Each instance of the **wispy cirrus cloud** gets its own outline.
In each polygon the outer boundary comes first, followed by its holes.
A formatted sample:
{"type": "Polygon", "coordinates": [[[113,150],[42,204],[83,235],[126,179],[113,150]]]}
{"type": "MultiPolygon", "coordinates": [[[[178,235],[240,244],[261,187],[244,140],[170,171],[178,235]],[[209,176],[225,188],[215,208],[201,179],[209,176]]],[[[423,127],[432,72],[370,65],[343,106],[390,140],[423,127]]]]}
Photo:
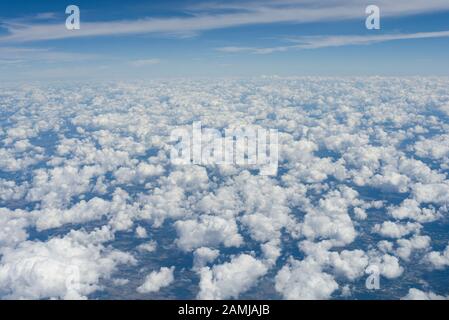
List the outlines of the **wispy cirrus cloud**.
{"type": "MultiPolygon", "coordinates": [[[[61,39],[81,37],[116,36],[134,34],[149,34],[153,33],[166,34],[190,34],[203,31],[251,25],[281,23],[304,23],[324,21],[339,21],[364,17],[364,11],[366,4],[372,4],[367,1],[343,0],[339,1],[331,0],[312,1],[308,0],[285,0],[278,2],[233,2],[223,5],[201,5],[183,10],[191,14],[187,17],[153,18],[149,17],[140,19],[102,22],[86,22],[82,21],[80,30],[66,30],[63,22],[57,23],[37,23],[33,21],[29,23],[15,23],[7,21],[2,22],[7,31],[6,35],[0,37],[0,43],[23,42],[61,39]]],[[[394,1],[384,0],[378,0],[376,4],[380,6],[384,17],[393,16],[401,16],[431,12],[442,10],[449,10],[449,0],[398,0],[394,1]]]]}
{"type": "Polygon", "coordinates": [[[383,42],[398,40],[420,39],[437,38],[442,38],[449,37],[449,30],[444,31],[397,34],[369,35],[348,35],[326,36],[307,36],[299,38],[294,38],[286,39],[290,42],[293,42],[298,44],[272,47],[263,47],[229,46],[216,48],[217,51],[228,53],[242,53],[263,54],[267,54],[297,49],[316,49],[330,47],[335,47],[353,45],[368,45],[383,42]]]}
{"type": "Polygon", "coordinates": [[[153,58],[154,59],[143,59],[130,61],[129,64],[134,67],[142,67],[154,65],[159,64],[162,62],[160,61],[162,60],[153,58]]]}
{"type": "Polygon", "coordinates": [[[68,52],[56,51],[51,48],[42,48],[20,47],[0,47],[0,60],[4,63],[9,63],[9,64],[22,62],[27,61],[43,61],[54,62],[77,61],[95,59],[101,57],[95,54],[79,53],[72,53],[68,52]]]}

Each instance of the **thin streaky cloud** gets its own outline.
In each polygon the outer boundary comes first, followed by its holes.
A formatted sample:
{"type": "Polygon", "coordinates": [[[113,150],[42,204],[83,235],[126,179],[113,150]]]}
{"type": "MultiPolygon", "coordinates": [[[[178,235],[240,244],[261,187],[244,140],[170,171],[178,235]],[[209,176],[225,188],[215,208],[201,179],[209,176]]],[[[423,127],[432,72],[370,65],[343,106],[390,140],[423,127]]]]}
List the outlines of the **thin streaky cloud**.
{"type": "Polygon", "coordinates": [[[322,36],[312,36],[293,39],[289,39],[289,41],[299,43],[295,45],[269,47],[261,48],[255,47],[235,46],[231,46],[216,48],[217,51],[228,53],[241,53],[266,54],[277,52],[282,52],[294,49],[316,49],[330,47],[335,47],[353,45],[366,45],[389,41],[434,38],[442,38],[449,37],[449,30],[445,31],[412,33],[410,34],[396,34],[374,35],[356,35],[322,36]]]}
{"type": "Polygon", "coordinates": [[[102,56],[97,54],[85,53],[75,53],[59,51],[55,50],[51,48],[9,47],[0,47],[0,59],[11,61],[41,61],[54,62],[77,61],[86,60],[97,59],[102,56]]]}
{"type": "MultiPolygon", "coordinates": [[[[57,24],[51,23],[39,23],[19,24],[2,21],[9,34],[0,37],[0,43],[38,41],[81,37],[112,36],[135,34],[149,34],[153,33],[166,34],[180,34],[251,25],[281,23],[304,23],[324,21],[340,21],[354,19],[359,19],[365,15],[364,11],[366,3],[355,2],[354,0],[345,0],[340,2],[332,1],[319,2],[319,5],[311,5],[310,1],[290,2],[280,2],[284,5],[270,6],[264,1],[260,6],[252,2],[245,7],[239,6],[231,13],[227,10],[216,10],[212,13],[198,13],[186,18],[177,17],[167,18],[145,18],[141,19],[104,22],[81,22],[81,30],[67,30],[62,22],[57,24]]],[[[449,10],[449,0],[431,0],[425,2],[421,0],[403,0],[393,1],[381,0],[376,4],[381,7],[382,15],[386,17],[391,16],[403,16],[445,10],[449,10]]]]}
{"type": "Polygon", "coordinates": [[[159,64],[161,63],[160,59],[152,58],[154,59],[143,59],[130,61],[129,64],[134,67],[141,67],[154,65],[159,64]]]}

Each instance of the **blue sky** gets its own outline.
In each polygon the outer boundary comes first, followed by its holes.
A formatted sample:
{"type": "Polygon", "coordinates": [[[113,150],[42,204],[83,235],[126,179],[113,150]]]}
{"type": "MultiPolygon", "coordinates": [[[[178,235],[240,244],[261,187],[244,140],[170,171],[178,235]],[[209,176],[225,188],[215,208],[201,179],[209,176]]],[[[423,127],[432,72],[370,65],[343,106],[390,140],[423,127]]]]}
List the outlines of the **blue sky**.
{"type": "Polygon", "coordinates": [[[212,1],[104,1],[20,0],[0,3],[0,80],[95,79],[129,79],[173,77],[257,76],[264,75],[296,76],[311,75],[449,75],[449,2],[445,0],[429,0],[363,1],[350,0],[212,1]],[[65,7],[71,4],[79,5],[81,13],[81,30],[65,30],[65,7]],[[365,26],[365,7],[369,4],[379,5],[381,12],[381,30],[367,30],[365,26]]]}

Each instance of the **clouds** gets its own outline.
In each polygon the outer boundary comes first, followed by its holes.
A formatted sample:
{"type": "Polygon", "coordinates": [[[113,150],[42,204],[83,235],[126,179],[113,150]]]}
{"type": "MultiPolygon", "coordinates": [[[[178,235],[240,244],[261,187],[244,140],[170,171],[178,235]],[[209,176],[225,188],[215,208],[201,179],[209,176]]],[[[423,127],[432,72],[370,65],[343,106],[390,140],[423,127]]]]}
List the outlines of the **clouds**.
{"type": "Polygon", "coordinates": [[[449,299],[448,297],[446,297],[436,294],[432,292],[427,292],[419,290],[420,289],[411,288],[406,296],[401,299],[406,300],[445,300],[449,299]]]}
{"type": "Polygon", "coordinates": [[[235,220],[231,219],[225,219],[213,216],[202,216],[199,221],[193,220],[177,221],[175,224],[179,237],[177,241],[178,246],[184,250],[190,250],[205,246],[218,246],[222,244],[226,247],[238,247],[242,244],[243,239],[239,233],[235,220]]]}
{"type": "Polygon", "coordinates": [[[410,234],[408,233],[419,231],[421,227],[421,225],[416,223],[408,223],[403,225],[399,224],[390,221],[386,221],[381,224],[382,225],[378,224],[375,225],[373,230],[383,236],[393,238],[400,238],[404,236],[410,234]]]}
{"type": "Polygon", "coordinates": [[[25,61],[32,62],[42,62],[46,63],[78,61],[91,60],[98,59],[96,58],[100,57],[94,54],[80,53],[74,53],[59,51],[52,50],[51,48],[35,48],[13,47],[2,47],[2,50],[0,52],[0,59],[1,63],[10,62],[10,63],[19,64],[25,61]]]}
{"type": "Polygon", "coordinates": [[[431,264],[431,266],[437,269],[442,269],[448,266],[449,266],[449,244],[443,252],[432,251],[426,255],[425,260],[426,261],[431,264]]]}
{"type": "Polygon", "coordinates": [[[218,250],[212,249],[206,247],[203,247],[196,249],[194,253],[194,261],[193,265],[195,269],[199,269],[205,266],[209,263],[214,261],[218,256],[219,255],[219,251],[218,250]]]}
{"type": "Polygon", "coordinates": [[[397,240],[398,247],[396,251],[397,256],[405,260],[408,260],[413,252],[413,251],[418,250],[425,250],[429,248],[431,239],[429,236],[418,236],[416,235],[409,239],[401,239],[397,240]]]}
{"type": "Polygon", "coordinates": [[[0,225],[0,298],[94,298],[98,296],[118,298],[116,287],[120,285],[120,294],[156,294],[163,297],[190,298],[215,299],[250,297],[297,299],[327,299],[358,296],[379,297],[378,291],[366,291],[363,285],[369,267],[377,266],[382,279],[386,278],[391,287],[382,292],[393,298],[402,298],[411,287],[421,288],[423,278],[429,283],[424,291],[447,295],[434,283],[433,273],[448,267],[446,249],[436,249],[441,242],[447,214],[447,184],[446,156],[430,150],[444,149],[444,132],[449,132],[446,118],[435,116],[434,112],[447,104],[447,78],[274,78],[267,77],[242,80],[170,80],[145,83],[72,84],[59,87],[19,87],[1,90],[0,113],[8,119],[0,129],[0,225]],[[279,168],[277,176],[266,177],[246,166],[173,165],[170,160],[170,131],[198,120],[208,127],[224,128],[247,124],[279,130],[279,168]],[[145,264],[149,272],[136,279],[145,264]],[[76,267],[82,272],[79,278],[74,278],[76,267]]]}
{"type": "Polygon", "coordinates": [[[298,44],[273,47],[258,48],[254,47],[246,47],[230,46],[218,48],[216,50],[227,53],[239,53],[246,52],[256,54],[269,54],[279,52],[284,52],[290,50],[296,50],[315,49],[331,47],[336,47],[352,45],[366,45],[397,40],[423,39],[440,38],[445,38],[449,37],[449,33],[448,29],[443,31],[425,32],[402,34],[365,35],[349,35],[327,36],[308,36],[300,38],[287,39],[289,42],[298,43],[298,44]]]}
{"type": "Polygon", "coordinates": [[[5,201],[18,200],[24,197],[25,193],[26,193],[27,187],[26,185],[17,185],[15,181],[9,181],[4,179],[0,179],[0,200],[5,201]]]}
{"type": "MultiPolygon", "coordinates": [[[[297,2],[253,2],[231,6],[234,12],[229,12],[227,8],[214,7],[214,12],[209,12],[203,7],[199,12],[193,6],[190,10],[197,11],[192,15],[185,17],[174,17],[160,18],[148,17],[132,20],[100,22],[85,21],[82,28],[76,32],[70,32],[53,23],[34,23],[26,25],[6,22],[5,24],[9,34],[0,38],[0,43],[23,42],[83,37],[114,36],[136,34],[186,34],[210,30],[261,24],[288,23],[306,23],[324,21],[337,21],[355,19],[363,16],[364,9],[369,3],[355,5],[352,1],[345,1],[337,3],[333,1],[325,1],[316,6],[301,1],[297,2]]],[[[442,0],[435,0],[424,3],[416,1],[397,1],[393,3],[386,1],[381,1],[376,4],[382,8],[383,16],[400,16],[444,10],[449,8],[446,2],[442,0]]],[[[357,37],[336,39],[331,38],[327,40],[328,45],[344,42],[348,43],[361,42],[357,37]]],[[[411,37],[423,37],[427,35],[413,34],[415,35],[396,35],[384,37],[383,41],[411,37]]]]}
{"type": "Polygon", "coordinates": [[[445,204],[449,202],[447,195],[449,192],[449,185],[441,183],[439,184],[427,184],[425,185],[421,184],[417,184],[414,189],[414,194],[417,201],[426,203],[430,203],[445,204]]]}
{"type": "Polygon", "coordinates": [[[136,234],[137,238],[147,238],[147,232],[145,228],[140,226],[139,225],[136,229],[136,234]]]}
{"type": "Polygon", "coordinates": [[[147,293],[158,292],[161,288],[169,286],[174,280],[173,272],[175,268],[173,267],[168,268],[163,266],[159,271],[154,271],[149,274],[145,279],[144,283],[140,287],[136,288],[139,293],[147,293]]]}
{"type": "Polygon", "coordinates": [[[64,207],[69,203],[72,197],[88,191],[90,180],[98,172],[99,168],[93,166],[89,167],[87,166],[81,169],[73,166],[66,166],[64,167],[57,167],[48,171],[44,170],[36,170],[33,181],[33,186],[29,191],[27,196],[30,201],[42,201],[44,207],[46,206],[51,207],[55,206],[64,207]]]}
{"type": "Polygon", "coordinates": [[[427,207],[421,208],[420,203],[414,199],[405,199],[399,206],[395,207],[391,206],[388,211],[391,216],[397,219],[411,219],[420,222],[429,222],[433,221],[437,219],[439,215],[438,214],[433,207],[425,208],[427,207]]]}
{"type": "Polygon", "coordinates": [[[300,243],[299,246],[300,250],[304,252],[308,257],[302,261],[308,260],[307,264],[314,267],[318,270],[325,269],[332,270],[336,276],[345,277],[352,281],[359,278],[364,274],[369,262],[369,256],[362,250],[354,250],[330,251],[333,243],[327,240],[320,242],[313,242],[306,240],[300,243]]]}
{"type": "Polygon", "coordinates": [[[14,211],[9,210],[5,208],[0,208],[0,227],[2,231],[0,235],[0,248],[18,244],[28,239],[27,227],[30,225],[30,219],[29,215],[25,212],[20,210],[14,211]]]}
{"type": "Polygon", "coordinates": [[[63,238],[53,238],[46,242],[30,241],[22,242],[16,249],[6,248],[1,251],[2,255],[0,263],[0,291],[3,298],[12,299],[46,299],[50,298],[71,299],[81,299],[98,289],[99,281],[110,276],[116,269],[117,265],[127,263],[134,263],[133,257],[128,254],[105,247],[98,242],[99,236],[98,232],[93,234],[73,233],[63,238]]]}
{"type": "Polygon", "coordinates": [[[394,61],[394,69],[401,74],[443,74],[448,71],[443,56],[438,54],[439,48],[444,47],[448,32],[446,27],[417,30],[413,26],[424,26],[428,14],[434,14],[443,27],[448,5],[442,0],[427,2],[401,0],[394,2],[382,0],[375,4],[381,7],[382,21],[402,17],[400,28],[393,28],[392,23],[382,23],[382,30],[367,31],[364,24],[366,6],[371,5],[369,1],[356,2],[351,0],[337,1],[321,0],[317,2],[303,1],[244,1],[237,5],[223,5],[220,0],[206,6],[182,2],[175,7],[149,5],[131,17],[128,4],[119,4],[119,11],[110,6],[100,9],[89,3],[81,5],[81,30],[65,30],[64,8],[53,7],[54,13],[42,12],[44,19],[21,15],[15,10],[10,10],[2,20],[3,33],[0,39],[0,75],[4,82],[37,80],[41,81],[94,79],[98,80],[125,79],[130,80],[190,76],[194,77],[243,75],[280,74],[284,75],[307,74],[322,75],[336,72],[340,75],[375,74],[391,75],[392,71],[385,59],[365,60],[375,51],[387,55],[394,61]],[[413,46],[425,44],[425,52],[431,59],[415,61],[420,58],[416,52],[407,56],[398,51],[389,51],[390,45],[367,46],[381,43],[394,40],[398,45],[413,46]],[[356,50],[363,53],[352,59],[350,69],[345,58],[331,54],[337,46],[340,50],[356,50]],[[303,52],[301,61],[295,60],[293,55],[285,53],[289,50],[300,50],[321,48],[320,55],[311,55],[303,52]],[[317,26],[330,23],[336,26],[332,33],[316,31],[317,26]],[[255,56],[249,60],[246,53],[268,54],[275,53],[274,58],[255,56]],[[270,36],[266,38],[262,28],[271,28],[270,36]],[[117,41],[124,41],[127,45],[117,50],[117,41]],[[240,30],[255,30],[253,36],[240,30]],[[98,38],[102,41],[101,50],[97,50],[98,38]],[[359,48],[340,48],[355,45],[359,48]],[[267,59],[272,60],[269,64],[263,62],[267,59]],[[235,56],[227,53],[243,53],[235,56]],[[66,45],[73,42],[73,46],[66,45]]]}
{"type": "Polygon", "coordinates": [[[356,230],[355,230],[351,219],[348,213],[348,207],[355,198],[357,193],[352,190],[344,194],[336,190],[319,200],[318,207],[309,209],[304,219],[304,222],[301,226],[302,234],[309,239],[329,239],[336,245],[343,245],[351,243],[356,238],[356,230]]]}
{"type": "Polygon", "coordinates": [[[393,279],[398,277],[402,275],[404,271],[403,267],[401,267],[399,263],[399,259],[394,256],[387,254],[386,254],[379,256],[375,256],[375,257],[371,259],[371,263],[379,268],[380,275],[381,275],[389,279],[393,279]]]}
{"type": "Polygon", "coordinates": [[[87,202],[83,200],[78,203],[74,206],[67,210],[52,208],[34,212],[34,215],[36,219],[36,226],[38,230],[44,230],[61,226],[70,223],[83,223],[99,219],[109,213],[111,208],[110,203],[99,198],[93,198],[87,202]]]}
{"type": "MultiPolygon", "coordinates": [[[[415,151],[418,156],[427,158],[428,157],[434,159],[441,159],[445,157],[448,157],[449,153],[449,142],[448,144],[449,136],[447,135],[440,135],[429,139],[423,139],[415,143],[414,147],[415,151]]],[[[442,106],[446,109],[448,108],[446,106],[442,106]]]]}
{"type": "Polygon", "coordinates": [[[129,64],[134,67],[143,67],[155,65],[161,63],[161,61],[162,60],[153,58],[154,59],[145,59],[130,61],[129,64]]]}
{"type": "Polygon", "coordinates": [[[292,260],[289,264],[284,266],[278,273],[275,278],[276,284],[275,288],[285,299],[296,300],[306,300],[329,299],[334,291],[338,289],[339,286],[332,276],[322,271],[319,265],[313,260],[309,259],[301,261],[292,260]]]}
{"type": "Polygon", "coordinates": [[[247,254],[242,254],[232,258],[231,261],[220,265],[216,265],[211,268],[206,267],[201,269],[199,272],[201,278],[200,283],[200,290],[198,294],[198,299],[223,299],[238,298],[240,293],[244,292],[253,286],[257,280],[267,272],[267,268],[262,262],[247,254]]]}

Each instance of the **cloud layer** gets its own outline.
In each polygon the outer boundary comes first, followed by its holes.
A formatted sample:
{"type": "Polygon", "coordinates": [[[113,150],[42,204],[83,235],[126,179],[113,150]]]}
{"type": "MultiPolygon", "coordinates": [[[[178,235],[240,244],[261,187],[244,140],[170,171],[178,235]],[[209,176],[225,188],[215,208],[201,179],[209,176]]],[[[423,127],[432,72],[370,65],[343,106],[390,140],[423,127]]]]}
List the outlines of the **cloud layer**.
{"type": "Polygon", "coordinates": [[[254,298],[314,299],[353,298],[440,298],[449,296],[449,289],[438,280],[445,277],[449,263],[447,224],[449,182],[447,137],[449,132],[447,78],[290,78],[265,77],[252,79],[184,80],[76,85],[3,87],[0,93],[1,119],[0,137],[0,297],[33,299],[138,298],[192,298],[205,299],[254,298]],[[200,120],[205,128],[223,128],[250,124],[278,131],[279,167],[277,176],[261,176],[254,167],[210,164],[198,165],[174,165],[170,160],[172,130],[190,125],[200,120]],[[377,270],[380,280],[380,290],[368,290],[364,284],[371,271],[377,270]]]}

